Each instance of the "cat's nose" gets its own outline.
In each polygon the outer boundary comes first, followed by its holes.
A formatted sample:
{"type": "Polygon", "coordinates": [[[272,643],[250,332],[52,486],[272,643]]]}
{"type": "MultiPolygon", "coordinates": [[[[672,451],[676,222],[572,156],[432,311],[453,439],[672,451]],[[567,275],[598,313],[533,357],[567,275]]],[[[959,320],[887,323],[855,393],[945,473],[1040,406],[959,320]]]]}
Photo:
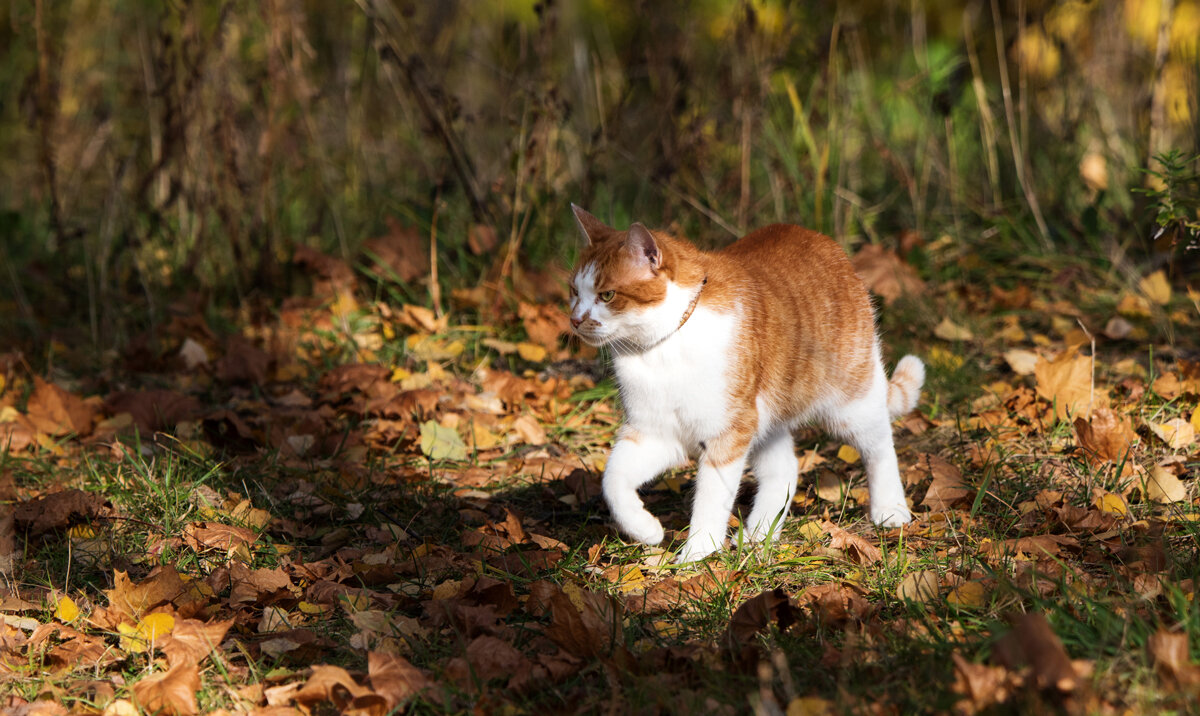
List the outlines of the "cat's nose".
{"type": "Polygon", "coordinates": [[[582,318],[577,318],[571,315],[570,322],[573,328],[578,328],[582,324],[583,320],[582,318]]]}

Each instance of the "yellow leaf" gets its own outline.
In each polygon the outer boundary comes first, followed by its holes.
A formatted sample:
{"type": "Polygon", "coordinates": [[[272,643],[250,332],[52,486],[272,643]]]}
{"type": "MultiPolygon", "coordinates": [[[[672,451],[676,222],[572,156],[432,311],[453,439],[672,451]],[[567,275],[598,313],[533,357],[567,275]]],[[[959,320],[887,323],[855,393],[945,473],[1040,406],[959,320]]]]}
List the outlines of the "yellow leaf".
{"type": "Polygon", "coordinates": [[[0,408],[0,424],[15,422],[21,413],[12,406],[7,405],[0,408]]]}
{"type": "Polygon", "coordinates": [[[959,341],[969,341],[973,339],[973,333],[967,328],[953,322],[948,317],[944,317],[940,323],[934,329],[935,336],[943,340],[954,342],[959,341]]]}
{"type": "Polygon", "coordinates": [[[395,367],[389,379],[392,382],[399,382],[411,376],[411,372],[401,367],[395,367]]]}
{"type": "Polygon", "coordinates": [[[517,345],[517,351],[521,358],[530,362],[541,362],[546,358],[547,352],[545,347],[533,343],[523,342],[517,345]]]}
{"type": "Polygon", "coordinates": [[[124,622],[117,625],[117,630],[120,635],[119,639],[121,649],[126,652],[133,653],[143,653],[147,651],[148,645],[145,640],[140,637],[138,627],[124,622]]]}
{"type": "Polygon", "coordinates": [[[1191,416],[1190,422],[1195,432],[1200,433],[1200,406],[1199,404],[1193,412],[1191,416]]]}
{"type": "Polygon", "coordinates": [[[848,464],[852,464],[857,462],[860,460],[860,456],[857,450],[851,446],[843,444],[838,450],[837,457],[848,464]]]}
{"type": "Polygon", "coordinates": [[[921,570],[907,575],[898,586],[896,594],[900,599],[923,604],[933,601],[938,595],[938,582],[936,574],[933,570],[921,570]]]}
{"type": "Polygon", "coordinates": [[[657,634],[662,637],[669,638],[677,636],[681,631],[680,625],[676,622],[665,620],[654,620],[651,624],[657,634]]]}
{"type": "Polygon", "coordinates": [[[140,713],[136,706],[128,700],[124,699],[118,699],[109,703],[100,716],[136,716],[140,713]]]}
{"type": "Polygon", "coordinates": [[[1151,313],[1151,306],[1149,301],[1145,297],[1130,293],[1125,293],[1118,303],[1116,311],[1121,315],[1133,317],[1148,317],[1151,313]]]}
{"type": "Polygon", "coordinates": [[[949,371],[953,371],[961,368],[964,363],[964,357],[951,352],[939,345],[935,345],[929,351],[929,361],[932,366],[949,371]]]}
{"type": "Polygon", "coordinates": [[[985,594],[983,585],[977,581],[967,581],[950,591],[947,597],[947,602],[951,605],[960,608],[978,608],[984,606],[985,594]]]}
{"type": "Polygon", "coordinates": [[[1155,465],[1150,471],[1143,485],[1143,489],[1147,498],[1155,502],[1162,503],[1180,502],[1187,498],[1187,487],[1173,473],[1161,466],[1155,465]]]}
{"type": "Polygon", "coordinates": [[[1100,512],[1107,514],[1111,514],[1123,517],[1129,514],[1129,509],[1124,499],[1120,494],[1110,492],[1106,492],[1096,498],[1093,503],[1100,512]]]}
{"type": "Polygon", "coordinates": [[[420,448],[422,453],[433,460],[447,459],[460,461],[465,460],[467,455],[466,447],[458,433],[454,429],[443,427],[431,419],[420,425],[420,448]]]}
{"type": "Polygon", "coordinates": [[[386,321],[381,324],[381,335],[385,340],[390,341],[395,339],[395,331],[392,325],[386,321]]]}
{"type": "Polygon", "coordinates": [[[788,704],[785,716],[828,716],[837,712],[832,701],[817,696],[806,696],[792,699],[788,704]]]}
{"type": "Polygon", "coordinates": [[[1196,431],[1191,423],[1177,417],[1163,423],[1150,423],[1150,429],[1170,447],[1175,450],[1187,449],[1196,439],[1196,431]]]}
{"type": "Polygon", "coordinates": [[[163,613],[152,613],[143,618],[138,627],[139,636],[149,641],[155,641],[172,632],[175,625],[175,620],[172,615],[163,613]]]}
{"type": "Polygon", "coordinates": [[[824,532],[821,527],[819,522],[815,521],[810,521],[802,524],[798,531],[802,537],[809,541],[814,541],[820,539],[824,532]]]}
{"type": "Polygon", "coordinates": [[[80,614],[80,610],[74,601],[68,596],[64,596],[59,599],[55,609],[55,618],[63,622],[70,622],[75,620],[80,614]]]}
{"type": "Polygon", "coordinates": [[[1164,271],[1160,269],[1139,281],[1139,288],[1146,297],[1151,301],[1161,306],[1167,305],[1171,299],[1171,288],[1164,271]]]}

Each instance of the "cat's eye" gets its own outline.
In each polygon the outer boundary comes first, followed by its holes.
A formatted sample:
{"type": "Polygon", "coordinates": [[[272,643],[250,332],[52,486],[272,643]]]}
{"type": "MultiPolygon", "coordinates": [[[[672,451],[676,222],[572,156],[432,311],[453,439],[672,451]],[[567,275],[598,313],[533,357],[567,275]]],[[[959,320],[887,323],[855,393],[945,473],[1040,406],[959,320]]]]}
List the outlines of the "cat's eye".
{"type": "Polygon", "coordinates": [[[600,300],[605,303],[612,301],[615,296],[615,291],[610,290],[600,293],[599,296],[600,300]]]}

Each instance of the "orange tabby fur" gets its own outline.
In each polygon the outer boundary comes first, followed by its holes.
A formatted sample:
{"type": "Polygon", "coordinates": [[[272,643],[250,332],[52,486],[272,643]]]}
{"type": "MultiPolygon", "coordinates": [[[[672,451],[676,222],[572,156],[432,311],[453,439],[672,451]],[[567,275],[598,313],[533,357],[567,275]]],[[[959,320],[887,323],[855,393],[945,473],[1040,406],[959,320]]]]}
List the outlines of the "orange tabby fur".
{"type": "MultiPolygon", "coordinates": [[[[647,431],[654,432],[665,462],[679,462],[670,441],[677,439],[683,454],[701,457],[701,480],[706,466],[736,474],[756,450],[803,422],[815,420],[844,440],[869,432],[863,458],[883,466],[869,477],[873,505],[876,491],[888,493],[892,515],[872,515],[887,524],[901,524],[909,519],[896,466],[889,425],[885,440],[878,421],[913,409],[924,377],[920,360],[906,357],[882,393],[874,388],[883,377],[870,297],[841,248],[827,236],[796,226],[777,224],[759,229],[718,252],[704,252],[685,241],[635,224],[629,231],[616,231],[576,207],[580,227],[589,240],[572,281],[572,323],[581,339],[597,345],[612,342],[628,420],[618,439],[639,444],[647,431]],[[659,410],[661,402],[678,400],[674,394],[657,395],[653,379],[630,396],[622,376],[622,361],[644,361],[673,345],[684,349],[676,363],[685,366],[706,347],[704,327],[710,325],[718,344],[728,334],[727,357],[721,368],[695,374],[697,386],[709,378],[724,391],[723,416],[688,416],[686,405],[672,412],[659,410]],[[648,401],[659,417],[636,424],[637,405],[629,401],[648,401]],[[605,336],[604,330],[632,320],[624,335],[605,336]],[[676,415],[681,424],[662,428],[664,414],[668,423],[676,415]],[[697,312],[679,311],[686,300],[697,312]]],[[[643,540],[662,537],[637,513],[644,529],[622,528],[643,540]]],[[[688,542],[684,555],[695,559],[720,546],[688,542]]],[[[611,489],[610,504],[622,499],[627,515],[639,510],[618,493],[622,484],[611,489]]],[[[790,465],[784,447],[775,447],[771,465],[790,465]]],[[[728,474],[709,480],[728,485],[736,479],[728,474]]],[[[710,512],[717,514],[721,503],[732,501],[723,493],[710,512]]],[[[623,478],[605,473],[605,482],[620,483],[623,478]]],[[[706,535],[715,544],[716,533],[706,535]]]]}

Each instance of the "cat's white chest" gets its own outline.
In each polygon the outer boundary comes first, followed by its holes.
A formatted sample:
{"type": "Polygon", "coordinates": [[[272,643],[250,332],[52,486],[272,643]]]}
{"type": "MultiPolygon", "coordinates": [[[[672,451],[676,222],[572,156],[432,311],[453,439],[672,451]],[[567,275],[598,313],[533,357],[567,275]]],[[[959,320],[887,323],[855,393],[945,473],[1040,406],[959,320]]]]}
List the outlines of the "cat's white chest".
{"type": "Polygon", "coordinates": [[[697,308],[683,328],[653,348],[638,354],[618,356],[614,362],[623,402],[626,422],[640,433],[679,442],[689,454],[698,452],[700,443],[715,438],[728,426],[729,374],[733,360],[731,353],[736,325],[736,315],[697,308]]]}

